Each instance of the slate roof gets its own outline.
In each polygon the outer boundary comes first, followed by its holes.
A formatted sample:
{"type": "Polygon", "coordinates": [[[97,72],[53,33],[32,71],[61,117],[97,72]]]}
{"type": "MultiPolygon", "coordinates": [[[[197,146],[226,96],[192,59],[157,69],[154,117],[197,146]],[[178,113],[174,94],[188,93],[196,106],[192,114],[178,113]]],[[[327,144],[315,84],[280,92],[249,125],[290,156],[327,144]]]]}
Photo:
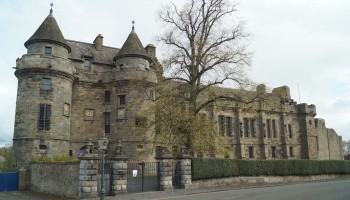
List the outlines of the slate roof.
{"type": "Polygon", "coordinates": [[[67,44],[65,39],[56,21],[51,12],[45,19],[36,31],[24,44],[25,48],[26,47],[31,44],[37,42],[45,42],[54,43],[65,47],[70,53],[71,49],[67,44]]]}
{"type": "Polygon", "coordinates": [[[152,61],[148,54],[144,48],[142,44],[135,31],[133,30],[132,30],[122,47],[114,59],[115,60],[122,57],[141,57],[146,59],[152,62],[152,61]]]}
{"type": "Polygon", "coordinates": [[[80,41],[67,40],[68,45],[70,46],[72,51],[70,52],[69,57],[70,59],[79,60],[83,61],[86,58],[92,58],[93,63],[98,63],[110,65],[113,65],[113,59],[117,54],[120,50],[117,48],[105,46],[102,47],[102,50],[96,50],[95,45],[90,43],[78,42],[80,41]]]}

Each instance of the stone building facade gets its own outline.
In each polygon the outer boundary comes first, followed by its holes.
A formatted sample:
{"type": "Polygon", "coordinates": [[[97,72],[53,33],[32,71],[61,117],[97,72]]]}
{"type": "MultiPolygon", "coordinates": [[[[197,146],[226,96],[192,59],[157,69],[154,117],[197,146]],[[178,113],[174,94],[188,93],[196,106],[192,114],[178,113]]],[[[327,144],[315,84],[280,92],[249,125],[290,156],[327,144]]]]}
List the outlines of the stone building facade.
{"type": "MultiPolygon", "coordinates": [[[[147,84],[157,83],[157,79],[155,71],[156,57],[156,49],[151,43],[144,48],[133,27],[122,48],[110,47],[103,45],[103,36],[99,34],[92,43],[87,43],[65,39],[51,11],[37,30],[24,44],[27,49],[27,53],[17,60],[15,74],[18,79],[18,84],[13,143],[13,149],[14,155],[13,164],[15,168],[26,167],[33,157],[62,155],[77,156],[88,140],[96,141],[104,134],[108,135],[110,142],[110,146],[113,150],[118,140],[122,140],[126,151],[134,159],[146,160],[153,159],[154,154],[145,150],[144,137],[151,137],[153,129],[143,129],[139,114],[154,103],[143,97],[155,95],[147,84]],[[144,132],[139,136],[132,136],[131,132],[144,132]],[[137,82],[143,82],[141,87],[137,82]]],[[[296,104],[292,101],[287,87],[276,88],[268,95],[275,100],[275,105],[254,113],[250,113],[240,109],[231,109],[234,105],[213,107],[211,112],[218,124],[220,131],[227,136],[228,145],[233,146],[233,153],[227,156],[234,158],[256,158],[260,159],[283,158],[324,159],[341,159],[341,137],[337,136],[334,130],[326,128],[324,120],[315,118],[316,110],[315,105],[296,104]],[[285,96],[279,96],[282,90],[285,96]]],[[[147,116],[154,119],[154,113],[147,116]]],[[[260,86],[259,90],[264,90],[264,86],[260,86]]]]}
{"type": "MultiPolygon", "coordinates": [[[[245,94],[252,96],[260,93],[264,100],[247,105],[243,103],[239,105],[233,102],[221,102],[216,106],[212,107],[202,112],[212,118],[217,119],[219,133],[226,137],[227,141],[225,145],[229,148],[231,153],[227,154],[226,157],[242,159],[287,159],[342,160],[342,137],[337,135],[333,129],[326,128],[324,119],[316,118],[316,106],[312,104],[310,105],[304,103],[298,104],[291,98],[289,88],[286,86],[275,88],[270,93],[266,91],[265,85],[258,85],[256,91],[248,92],[245,94]]],[[[233,90],[222,89],[223,93],[228,92],[236,92],[233,90]]]]}

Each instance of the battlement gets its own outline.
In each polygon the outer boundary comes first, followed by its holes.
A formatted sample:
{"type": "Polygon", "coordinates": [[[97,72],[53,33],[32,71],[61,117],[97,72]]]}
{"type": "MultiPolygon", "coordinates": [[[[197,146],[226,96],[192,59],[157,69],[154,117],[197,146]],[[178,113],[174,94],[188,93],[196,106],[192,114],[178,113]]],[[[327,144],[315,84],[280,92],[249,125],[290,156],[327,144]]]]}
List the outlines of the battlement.
{"type": "Polygon", "coordinates": [[[283,86],[275,88],[272,90],[272,94],[282,99],[291,99],[290,90],[288,86],[283,86]]]}
{"type": "Polygon", "coordinates": [[[304,114],[316,115],[316,106],[312,104],[310,105],[305,104],[307,103],[303,103],[301,104],[297,104],[298,110],[299,113],[304,114]]]}
{"type": "Polygon", "coordinates": [[[325,120],[320,118],[315,118],[315,127],[326,127],[325,122],[325,120]]]}

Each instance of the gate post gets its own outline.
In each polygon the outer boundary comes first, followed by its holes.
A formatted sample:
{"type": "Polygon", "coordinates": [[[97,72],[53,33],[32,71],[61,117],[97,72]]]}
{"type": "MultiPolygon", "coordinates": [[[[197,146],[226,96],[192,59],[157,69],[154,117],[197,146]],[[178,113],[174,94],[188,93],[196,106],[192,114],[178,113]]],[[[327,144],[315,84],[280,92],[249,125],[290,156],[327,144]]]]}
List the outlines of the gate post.
{"type": "Polygon", "coordinates": [[[182,146],[179,154],[180,168],[180,187],[184,189],[187,189],[191,187],[192,183],[192,171],[191,167],[192,162],[191,157],[187,152],[185,146],[182,146]]]}
{"type": "Polygon", "coordinates": [[[112,166],[112,195],[116,195],[122,193],[127,193],[127,162],[128,158],[124,155],[123,156],[121,142],[120,140],[117,141],[116,154],[115,152],[116,156],[117,157],[111,158],[112,166]]]}
{"type": "Polygon", "coordinates": [[[98,195],[97,191],[98,179],[98,159],[99,161],[98,155],[94,152],[93,148],[93,145],[90,140],[89,143],[86,145],[85,152],[81,157],[79,157],[80,161],[79,186],[79,198],[90,198],[97,197],[98,195]]]}
{"type": "Polygon", "coordinates": [[[22,167],[22,168],[19,169],[19,173],[18,190],[20,191],[29,189],[28,188],[28,170],[22,167]]]}
{"type": "Polygon", "coordinates": [[[166,147],[162,147],[161,152],[160,151],[156,158],[159,164],[158,168],[159,178],[159,187],[161,191],[166,191],[173,190],[172,179],[172,159],[173,159],[169,154],[166,147]]]}

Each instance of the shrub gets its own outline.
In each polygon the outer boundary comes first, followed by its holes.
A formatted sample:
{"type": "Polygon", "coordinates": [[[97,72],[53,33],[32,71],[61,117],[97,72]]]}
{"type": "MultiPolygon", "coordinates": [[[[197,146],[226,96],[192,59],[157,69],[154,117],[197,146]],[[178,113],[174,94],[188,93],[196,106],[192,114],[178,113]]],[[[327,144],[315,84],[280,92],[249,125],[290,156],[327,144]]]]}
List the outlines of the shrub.
{"type": "Polygon", "coordinates": [[[300,175],[304,175],[337,174],[350,174],[350,161],[332,160],[324,160],[320,161],[316,160],[237,160],[229,159],[207,158],[192,158],[192,176],[193,180],[209,179],[214,178],[221,178],[239,176],[277,176],[300,175]]]}
{"type": "Polygon", "coordinates": [[[225,177],[238,176],[238,166],[236,161],[235,163],[235,160],[226,159],[204,158],[194,158],[192,161],[192,170],[193,176],[192,176],[194,180],[201,179],[207,179],[221,177],[225,177]]]}

